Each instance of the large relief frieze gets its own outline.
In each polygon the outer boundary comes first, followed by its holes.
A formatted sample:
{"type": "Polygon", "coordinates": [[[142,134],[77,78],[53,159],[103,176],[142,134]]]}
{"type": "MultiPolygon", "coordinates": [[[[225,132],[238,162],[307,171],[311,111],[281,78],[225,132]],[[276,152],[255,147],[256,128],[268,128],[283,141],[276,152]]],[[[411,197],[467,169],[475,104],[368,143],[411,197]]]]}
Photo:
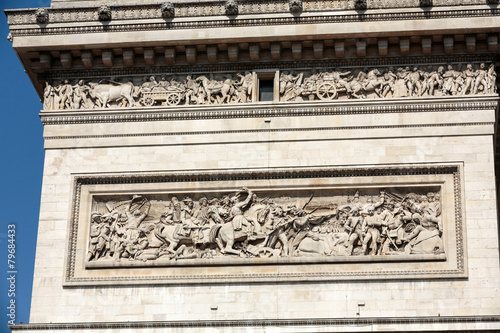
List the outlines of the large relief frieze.
{"type": "MultiPolygon", "coordinates": [[[[330,101],[340,99],[370,99],[413,98],[435,96],[487,95],[496,93],[496,72],[493,64],[481,62],[477,63],[402,66],[394,67],[332,68],[324,67],[305,70],[301,69],[270,71],[275,77],[272,83],[275,102],[330,101]]],[[[46,83],[44,94],[44,111],[93,109],[100,108],[123,108],[161,106],[202,105],[225,105],[254,103],[259,101],[259,86],[262,81],[261,71],[248,71],[201,74],[164,73],[139,77],[127,77],[107,79],[54,79],[46,83]]]]}
{"type": "Polygon", "coordinates": [[[129,283],[151,280],[161,283],[206,282],[235,282],[240,278],[250,281],[262,281],[269,278],[286,280],[364,278],[371,274],[385,278],[466,276],[461,207],[460,166],[456,165],[442,166],[337,169],[325,168],[236,172],[217,171],[204,173],[169,173],[154,175],[81,176],[75,178],[75,194],[70,232],[66,279],[68,284],[85,284],[91,281],[123,280],[129,283]]]}
{"type": "Polygon", "coordinates": [[[233,261],[243,263],[248,259],[261,258],[258,262],[265,262],[269,257],[279,264],[279,258],[302,257],[374,256],[405,255],[435,255],[440,259],[445,252],[442,240],[441,202],[439,189],[430,187],[400,188],[389,191],[377,189],[376,197],[373,189],[365,190],[369,195],[364,195],[359,192],[315,190],[308,199],[301,190],[272,191],[257,193],[247,188],[243,188],[234,193],[186,194],[181,199],[177,193],[169,195],[130,195],[130,199],[118,198],[94,197],[86,262],[88,267],[110,266],[126,266],[142,262],[155,261],[164,265],[179,264],[195,259],[198,264],[233,261]]]}

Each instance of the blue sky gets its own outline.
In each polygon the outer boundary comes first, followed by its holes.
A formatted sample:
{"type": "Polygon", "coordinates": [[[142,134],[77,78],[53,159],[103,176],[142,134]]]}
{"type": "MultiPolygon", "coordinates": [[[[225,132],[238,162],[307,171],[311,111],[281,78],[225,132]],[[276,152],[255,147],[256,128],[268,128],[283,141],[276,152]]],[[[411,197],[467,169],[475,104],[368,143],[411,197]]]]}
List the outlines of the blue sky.
{"type": "MultiPolygon", "coordinates": [[[[5,14],[1,16],[0,41],[1,45],[0,114],[0,168],[1,172],[0,183],[0,209],[2,213],[0,219],[0,254],[2,277],[0,285],[1,315],[0,332],[8,332],[6,325],[8,320],[7,313],[9,284],[7,280],[8,274],[7,259],[7,230],[9,224],[16,224],[16,246],[15,261],[17,273],[15,298],[16,304],[16,323],[22,322],[29,323],[29,315],[39,211],[44,156],[42,132],[43,128],[38,114],[42,106],[40,100],[13,49],[11,44],[6,38],[9,31],[5,14]]],[[[0,0],[1,8],[6,9],[47,7],[51,5],[49,0],[0,0]]]]}

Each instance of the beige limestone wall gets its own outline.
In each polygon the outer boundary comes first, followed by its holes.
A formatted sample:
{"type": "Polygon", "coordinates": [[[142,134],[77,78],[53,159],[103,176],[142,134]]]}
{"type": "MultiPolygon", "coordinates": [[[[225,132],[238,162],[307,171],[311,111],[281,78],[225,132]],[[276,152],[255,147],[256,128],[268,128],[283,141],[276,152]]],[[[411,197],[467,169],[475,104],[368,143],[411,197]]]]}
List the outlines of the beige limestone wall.
{"type": "MultiPolygon", "coordinates": [[[[114,138],[112,144],[99,143],[98,148],[54,148],[54,143],[46,153],[36,264],[30,321],[34,323],[49,322],[144,321],[238,319],[336,318],[355,317],[360,302],[364,303],[360,317],[383,317],[495,315],[499,313],[500,283],[494,174],[493,129],[491,125],[478,126],[473,132],[469,127],[456,126],[449,132],[442,132],[441,126],[434,131],[424,128],[425,136],[413,134],[406,137],[403,129],[400,137],[382,138],[382,133],[371,135],[378,129],[367,129],[336,138],[332,134],[324,140],[309,133],[296,132],[294,139],[280,141],[266,133],[246,134],[243,139],[225,143],[212,136],[204,142],[182,143],[182,137],[162,138],[150,146],[135,137],[114,138]],[[72,185],[71,173],[83,173],[128,172],[238,168],[301,166],[403,164],[459,162],[464,163],[465,213],[469,278],[452,280],[376,281],[313,283],[202,285],[62,288],[72,185]]],[[[144,122],[143,123],[96,124],[100,129],[113,128],[118,132],[126,127],[143,126],[144,122]]],[[[77,132],[80,125],[66,125],[66,131],[77,132]]],[[[57,127],[46,126],[46,136],[57,127]]],[[[301,118],[305,123],[315,120],[311,118],[301,118]]],[[[251,120],[239,120],[247,125],[251,120]]],[[[385,135],[392,134],[386,129],[385,135]]]]}

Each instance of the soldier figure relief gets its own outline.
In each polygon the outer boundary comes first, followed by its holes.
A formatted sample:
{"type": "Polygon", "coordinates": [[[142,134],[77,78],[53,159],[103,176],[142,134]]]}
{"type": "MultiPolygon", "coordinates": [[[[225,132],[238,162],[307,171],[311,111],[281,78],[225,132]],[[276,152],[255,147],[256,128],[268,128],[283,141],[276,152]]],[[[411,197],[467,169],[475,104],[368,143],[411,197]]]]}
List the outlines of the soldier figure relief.
{"type": "MultiPolygon", "coordinates": [[[[487,67],[485,63],[475,64],[468,63],[463,69],[456,65],[416,66],[377,68],[318,68],[307,71],[281,71],[279,78],[279,102],[327,101],[340,99],[389,98],[414,98],[432,96],[445,96],[491,94],[496,94],[496,74],[493,63],[487,67]]],[[[221,73],[201,75],[180,75],[166,74],[147,76],[141,79],[125,78],[119,81],[111,80],[88,80],[80,79],[73,82],[66,81],[47,83],[44,93],[44,110],[83,109],[123,107],[173,106],[184,105],[210,105],[251,103],[256,92],[256,76],[249,71],[239,73],[221,73]]]]}

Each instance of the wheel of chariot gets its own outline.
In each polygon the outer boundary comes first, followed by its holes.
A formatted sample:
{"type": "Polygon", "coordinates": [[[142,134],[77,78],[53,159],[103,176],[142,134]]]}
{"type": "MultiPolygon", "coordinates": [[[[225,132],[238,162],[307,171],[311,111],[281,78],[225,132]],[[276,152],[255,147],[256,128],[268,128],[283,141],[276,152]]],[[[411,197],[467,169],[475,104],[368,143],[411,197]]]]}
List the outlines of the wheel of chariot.
{"type": "Polygon", "coordinates": [[[337,90],[334,84],[334,83],[327,82],[323,82],[318,86],[317,91],[317,96],[322,100],[331,100],[337,97],[337,90]]]}
{"type": "Polygon", "coordinates": [[[259,250],[258,255],[261,258],[268,258],[272,256],[273,256],[273,252],[269,249],[267,248],[263,248],[259,250]]]}
{"type": "Polygon", "coordinates": [[[143,101],[144,105],[147,106],[152,106],[154,103],[154,99],[151,97],[145,97],[143,101]]]}
{"type": "Polygon", "coordinates": [[[178,105],[181,99],[181,97],[179,93],[171,93],[167,95],[166,101],[168,105],[178,105]]]}

